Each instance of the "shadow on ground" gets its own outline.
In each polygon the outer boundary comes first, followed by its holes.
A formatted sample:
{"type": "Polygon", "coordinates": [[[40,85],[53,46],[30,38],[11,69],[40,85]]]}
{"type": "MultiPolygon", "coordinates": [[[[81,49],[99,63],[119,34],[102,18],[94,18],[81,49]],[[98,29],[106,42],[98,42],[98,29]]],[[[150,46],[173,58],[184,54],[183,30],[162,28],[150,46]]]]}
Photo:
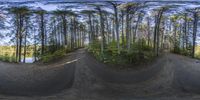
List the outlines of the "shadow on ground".
{"type": "Polygon", "coordinates": [[[18,64],[10,63],[0,62],[0,91],[2,94],[17,95],[31,95],[29,96],[36,95],[49,95],[53,93],[56,93],[64,89],[69,88],[72,86],[74,78],[76,60],[70,59],[67,60],[69,61],[58,63],[56,66],[55,64],[49,65],[40,65],[40,66],[36,64],[18,64]]]}

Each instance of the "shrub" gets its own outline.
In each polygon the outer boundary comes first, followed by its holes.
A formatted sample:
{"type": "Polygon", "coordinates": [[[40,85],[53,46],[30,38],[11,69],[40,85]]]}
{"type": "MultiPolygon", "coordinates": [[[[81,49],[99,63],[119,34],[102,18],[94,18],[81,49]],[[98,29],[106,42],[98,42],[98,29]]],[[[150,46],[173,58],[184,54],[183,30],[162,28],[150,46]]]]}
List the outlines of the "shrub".
{"type": "Polygon", "coordinates": [[[60,58],[64,56],[65,56],[66,52],[66,50],[65,49],[61,49],[56,51],[53,53],[53,56],[55,59],[60,58]]]}
{"type": "Polygon", "coordinates": [[[180,54],[186,56],[191,56],[191,52],[190,48],[186,49],[183,49],[179,47],[177,47],[171,52],[178,54],[180,54]]]}
{"type": "Polygon", "coordinates": [[[11,56],[10,58],[10,62],[16,62],[16,57],[15,56],[11,56]]]}
{"type": "Polygon", "coordinates": [[[3,56],[1,54],[0,56],[0,60],[2,61],[3,60],[3,56]]]}
{"type": "Polygon", "coordinates": [[[143,47],[142,45],[142,50],[145,51],[151,51],[153,48],[151,46],[145,45],[143,47]]]}
{"type": "Polygon", "coordinates": [[[44,64],[45,63],[49,62],[53,60],[53,54],[45,54],[47,55],[43,55],[41,58],[41,60],[44,64]]]}
{"type": "Polygon", "coordinates": [[[89,44],[88,49],[89,52],[94,52],[92,53],[99,52],[100,52],[101,45],[99,41],[94,41],[94,42],[89,44]]]}
{"type": "Polygon", "coordinates": [[[16,58],[13,56],[4,55],[0,55],[0,59],[1,61],[10,62],[16,62],[16,58]]]}
{"type": "Polygon", "coordinates": [[[97,41],[89,45],[88,50],[88,51],[92,53],[96,58],[97,59],[105,63],[118,64],[137,64],[144,63],[150,61],[155,57],[153,52],[152,51],[152,47],[146,45],[144,41],[140,41],[135,43],[131,45],[131,47],[129,51],[128,50],[124,48],[120,49],[120,53],[118,53],[117,42],[115,41],[111,42],[108,44],[107,44],[106,48],[105,48],[103,53],[100,52],[100,42],[97,41]]]}
{"type": "Polygon", "coordinates": [[[60,58],[65,56],[66,54],[66,50],[65,49],[62,49],[58,50],[53,53],[49,53],[42,56],[41,57],[41,61],[44,63],[46,63],[60,58]]]}

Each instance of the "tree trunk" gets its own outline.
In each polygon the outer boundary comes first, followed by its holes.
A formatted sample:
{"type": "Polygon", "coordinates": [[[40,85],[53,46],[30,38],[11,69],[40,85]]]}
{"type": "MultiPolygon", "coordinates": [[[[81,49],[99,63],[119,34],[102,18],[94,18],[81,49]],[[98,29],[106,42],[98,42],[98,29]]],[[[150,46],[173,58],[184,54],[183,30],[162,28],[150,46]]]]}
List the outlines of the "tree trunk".
{"type": "Polygon", "coordinates": [[[194,16],[193,29],[193,40],[192,53],[192,57],[194,58],[195,57],[195,53],[196,39],[197,28],[198,18],[198,13],[196,12],[194,12],[193,16],[194,16]]]}
{"type": "Polygon", "coordinates": [[[133,37],[133,41],[134,43],[136,39],[137,31],[138,27],[141,15],[141,13],[139,13],[136,24],[133,37]]]}
{"type": "Polygon", "coordinates": [[[183,47],[184,49],[187,48],[187,13],[185,13],[184,18],[184,22],[185,20],[184,25],[184,37],[183,38],[185,42],[183,42],[183,47]]]}
{"type": "Polygon", "coordinates": [[[34,29],[34,60],[36,63],[37,59],[37,46],[36,41],[35,28],[34,29]]]}
{"type": "Polygon", "coordinates": [[[112,21],[112,41],[115,41],[115,31],[114,26],[115,28],[115,23],[113,19],[112,21]]]}
{"type": "Polygon", "coordinates": [[[40,26],[41,34],[41,52],[43,56],[44,53],[44,43],[45,41],[44,36],[45,38],[44,29],[44,14],[40,14],[40,16],[41,20],[40,18],[41,24],[41,28],[40,26]]]}
{"type": "Polygon", "coordinates": [[[26,19],[26,27],[24,39],[24,56],[23,63],[27,62],[25,61],[26,57],[26,46],[27,48],[26,44],[27,40],[28,28],[28,21],[27,20],[29,19],[26,19]]]}
{"type": "Polygon", "coordinates": [[[124,13],[122,12],[121,20],[122,30],[121,28],[122,32],[122,45],[124,46],[125,45],[124,34],[124,13]]]}
{"type": "MultiPolygon", "coordinates": [[[[129,19],[131,19],[129,18],[129,14],[128,13],[126,14],[126,43],[127,43],[127,49],[128,49],[128,51],[130,51],[130,33],[129,33],[129,19]]],[[[127,11],[128,12],[128,11],[127,11]]]]}
{"type": "Polygon", "coordinates": [[[67,24],[66,26],[67,22],[65,16],[65,15],[62,16],[63,24],[63,28],[64,40],[64,44],[66,47],[67,43],[67,24]]]}
{"type": "Polygon", "coordinates": [[[90,28],[89,33],[89,43],[93,43],[94,41],[94,36],[93,32],[92,23],[91,14],[88,15],[89,21],[89,30],[90,28]]]}
{"type": "Polygon", "coordinates": [[[23,18],[21,14],[20,15],[20,19],[19,23],[20,21],[20,26],[18,27],[20,27],[19,31],[20,29],[19,38],[19,57],[18,62],[21,62],[21,58],[22,46],[22,40],[23,36],[22,38],[23,30],[22,31],[23,26],[23,18]]]}
{"type": "Polygon", "coordinates": [[[160,26],[160,22],[162,17],[163,11],[163,9],[161,9],[160,11],[159,9],[158,15],[154,17],[156,17],[155,20],[156,18],[155,22],[156,22],[154,33],[154,50],[157,56],[158,56],[159,52],[159,36],[160,26]]]}
{"type": "Polygon", "coordinates": [[[106,31],[107,35],[106,33],[107,40],[106,38],[107,42],[107,45],[110,41],[109,31],[110,33],[109,28],[108,16],[104,16],[106,17],[106,31]]]}
{"type": "Polygon", "coordinates": [[[174,26],[174,52],[176,52],[177,45],[177,41],[176,37],[177,33],[177,26],[175,21],[174,26]]]}
{"type": "Polygon", "coordinates": [[[18,62],[19,52],[19,17],[17,13],[16,20],[17,27],[16,36],[16,62],[18,62]]]}
{"type": "Polygon", "coordinates": [[[148,42],[147,43],[149,47],[150,45],[150,20],[148,16],[147,19],[147,26],[148,36],[147,34],[148,38],[148,42]]]}
{"type": "Polygon", "coordinates": [[[118,54],[120,53],[120,45],[119,32],[119,28],[118,15],[117,7],[118,6],[114,5],[115,18],[115,22],[116,26],[115,29],[117,37],[117,42],[118,54]]]}
{"type": "Polygon", "coordinates": [[[157,16],[155,16],[155,22],[154,31],[154,35],[153,39],[154,37],[153,41],[154,39],[153,46],[154,51],[156,54],[156,42],[157,32],[158,20],[157,16]]]}
{"type": "Polygon", "coordinates": [[[101,43],[101,51],[102,55],[105,47],[105,42],[106,44],[105,40],[104,29],[104,21],[101,9],[99,8],[100,21],[101,31],[102,42],[101,43]]]}

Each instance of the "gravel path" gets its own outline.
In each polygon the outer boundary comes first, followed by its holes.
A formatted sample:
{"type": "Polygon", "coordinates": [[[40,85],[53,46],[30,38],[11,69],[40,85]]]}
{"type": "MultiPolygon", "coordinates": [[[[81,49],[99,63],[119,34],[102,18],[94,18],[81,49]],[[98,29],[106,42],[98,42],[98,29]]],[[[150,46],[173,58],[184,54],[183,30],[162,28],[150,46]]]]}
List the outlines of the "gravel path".
{"type": "MultiPolygon", "coordinates": [[[[199,64],[196,60],[185,57],[172,54],[166,54],[163,63],[162,70],[150,79],[143,82],[132,84],[122,84],[110,83],[105,81],[99,77],[92,71],[87,66],[89,62],[85,62],[84,58],[85,54],[84,49],[81,49],[71,54],[71,58],[79,60],[76,63],[76,68],[74,76],[74,82],[71,88],[62,90],[62,91],[53,94],[42,96],[16,96],[4,95],[0,95],[0,100],[5,100],[9,99],[10,100],[162,100],[191,100],[189,99],[200,100],[200,95],[193,93],[192,83],[196,83],[195,87],[196,86],[200,85],[198,84],[199,80],[197,80],[199,74],[197,73],[200,71],[199,64]],[[191,78],[195,76],[197,78],[191,78]],[[190,74],[195,72],[195,74],[190,74]],[[188,80],[190,78],[192,79],[188,80]]],[[[19,67],[18,69],[24,69],[20,67],[19,67]]],[[[1,73],[3,73],[2,68],[1,69],[1,73]]],[[[13,73],[12,71],[9,73],[13,73]]]]}

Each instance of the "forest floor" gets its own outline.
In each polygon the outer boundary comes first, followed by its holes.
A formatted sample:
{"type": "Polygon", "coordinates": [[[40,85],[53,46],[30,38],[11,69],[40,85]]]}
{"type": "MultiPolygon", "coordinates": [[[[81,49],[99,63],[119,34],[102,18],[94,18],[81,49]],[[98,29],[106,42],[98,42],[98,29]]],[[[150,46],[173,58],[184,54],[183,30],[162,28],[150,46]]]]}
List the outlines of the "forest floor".
{"type": "MultiPolygon", "coordinates": [[[[150,79],[139,83],[133,84],[125,84],[111,83],[107,82],[100,78],[93,72],[88,68],[87,63],[90,63],[82,60],[85,55],[85,49],[81,49],[69,54],[68,58],[58,63],[51,65],[40,66],[32,64],[25,65],[23,64],[12,64],[0,62],[0,78],[6,78],[14,80],[29,80],[26,75],[29,75],[29,77],[38,76],[46,76],[42,78],[50,78],[54,74],[60,74],[64,73],[58,65],[67,62],[76,60],[76,68],[75,73],[74,82],[71,88],[62,90],[62,91],[53,94],[41,96],[22,96],[0,95],[0,100],[60,100],[162,100],[200,100],[200,94],[193,93],[200,91],[200,79],[199,81],[200,73],[200,63],[198,60],[174,54],[165,54],[164,60],[162,68],[160,72],[150,79]],[[50,68],[55,68],[55,71],[50,73],[45,73],[45,70],[50,68]],[[37,73],[43,73],[38,75],[37,75],[31,71],[38,69],[44,69],[37,73]]],[[[64,80],[63,76],[60,80],[64,80]]]]}

